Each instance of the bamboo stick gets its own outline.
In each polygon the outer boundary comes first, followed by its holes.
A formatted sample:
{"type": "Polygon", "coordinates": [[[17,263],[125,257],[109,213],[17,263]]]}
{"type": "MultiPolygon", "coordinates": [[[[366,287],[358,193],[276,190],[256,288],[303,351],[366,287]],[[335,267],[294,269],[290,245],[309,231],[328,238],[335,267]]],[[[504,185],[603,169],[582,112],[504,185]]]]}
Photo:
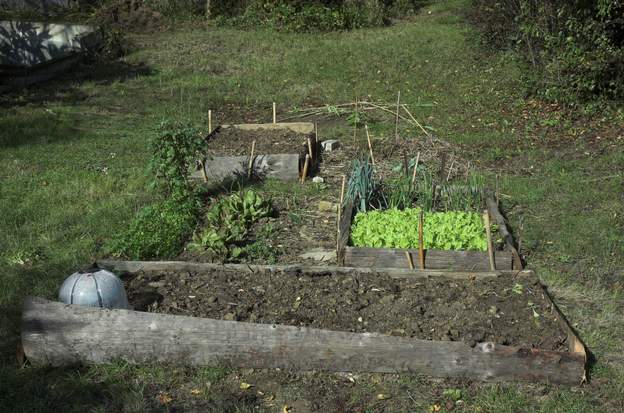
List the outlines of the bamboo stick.
{"type": "Polygon", "coordinates": [[[448,173],[446,178],[446,182],[448,182],[451,176],[451,175],[455,161],[455,160],[452,154],[451,157],[451,165],[450,165],[448,173]]]}
{"type": "Polygon", "coordinates": [[[310,160],[310,155],[308,154],[306,154],[303,170],[303,172],[301,178],[301,183],[304,183],[306,179],[308,172],[310,160]]]}
{"type": "MultiPolygon", "coordinates": [[[[357,127],[358,123],[357,120],[357,116],[356,117],[354,123],[353,135],[353,139],[354,143],[356,142],[357,138],[357,127]]],[[[358,108],[358,101],[356,97],[355,108],[355,113],[357,114],[358,108]]]]}
{"type": "Polygon", "coordinates": [[[314,159],[313,152],[312,142],[312,138],[310,137],[307,138],[308,149],[308,153],[313,163],[314,159]]]}
{"type": "Polygon", "coordinates": [[[342,174],[342,179],[340,197],[340,202],[338,206],[337,221],[337,235],[336,244],[337,252],[338,252],[341,233],[340,230],[340,226],[342,210],[344,201],[344,197],[346,182],[346,176],[342,174]]]}
{"type": "Polygon", "coordinates": [[[256,141],[254,140],[252,141],[251,154],[249,159],[248,170],[248,178],[252,178],[253,168],[254,156],[256,141]]]}
{"type": "Polygon", "coordinates": [[[418,234],[419,232],[419,261],[420,269],[423,270],[425,269],[424,245],[423,232],[424,219],[423,216],[423,212],[421,209],[420,213],[419,220],[418,234]]]}
{"type": "Polygon", "coordinates": [[[492,237],[490,225],[490,220],[489,213],[486,209],[483,214],[483,219],[486,231],[487,239],[488,256],[489,258],[490,270],[495,271],[496,267],[495,263],[493,247],[492,242],[492,237]]]}
{"type": "Polygon", "coordinates": [[[415,184],[417,173],[417,169],[419,164],[420,152],[420,150],[417,154],[415,164],[413,169],[412,180],[411,182],[412,188],[415,184]]]}
{"type": "Polygon", "coordinates": [[[406,106],[403,106],[403,108],[416,125],[417,126],[428,136],[429,136],[429,132],[426,130],[424,128],[414,117],[406,106]]]}
{"type": "Polygon", "coordinates": [[[413,260],[411,255],[409,251],[405,251],[405,253],[408,263],[410,269],[413,270],[415,269],[414,266],[413,260]]]}
{"type": "Polygon", "coordinates": [[[368,144],[371,161],[371,162],[374,167],[375,163],[374,157],[373,153],[372,144],[369,132],[368,127],[369,126],[365,125],[365,129],[367,137],[368,144]]]}
{"type": "Polygon", "coordinates": [[[395,141],[398,141],[399,136],[398,135],[399,116],[400,114],[400,99],[401,93],[402,92],[398,91],[397,102],[396,116],[395,123],[395,141]]]}
{"type": "Polygon", "coordinates": [[[277,123],[276,112],[276,104],[277,103],[273,102],[273,122],[274,124],[277,123]]]}
{"type": "Polygon", "coordinates": [[[208,112],[208,134],[211,134],[212,132],[212,112],[210,109],[208,112]]]}

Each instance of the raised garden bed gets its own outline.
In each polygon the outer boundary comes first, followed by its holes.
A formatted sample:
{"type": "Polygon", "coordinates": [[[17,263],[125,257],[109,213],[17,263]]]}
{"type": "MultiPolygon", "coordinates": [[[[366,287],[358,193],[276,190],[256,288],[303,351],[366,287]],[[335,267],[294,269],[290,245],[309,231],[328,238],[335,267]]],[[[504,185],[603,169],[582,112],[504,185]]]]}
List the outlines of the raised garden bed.
{"type": "Polygon", "coordinates": [[[127,275],[130,300],[152,312],[94,309],[54,303],[40,299],[27,299],[24,309],[22,341],[26,356],[36,365],[103,362],[121,358],[134,362],[159,362],[207,365],[223,364],[248,368],[287,368],[303,370],[406,372],[437,377],[466,377],[492,381],[517,380],[578,384],[585,378],[585,350],[532,272],[458,272],[327,267],[223,265],[176,262],[127,262],[103,261],[98,265],[127,275]]]}
{"type": "MultiPolygon", "coordinates": [[[[219,126],[207,137],[207,157],[204,163],[205,177],[209,180],[221,181],[226,178],[238,175],[247,175],[251,157],[252,172],[255,176],[264,177],[271,177],[286,181],[298,180],[303,173],[307,154],[311,158],[305,175],[311,175],[316,171],[320,157],[319,144],[316,140],[314,124],[310,123],[275,123],[273,124],[240,124],[219,126]]],[[[200,170],[192,176],[199,179],[204,177],[204,172],[200,170]]]]}
{"type": "MultiPolygon", "coordinates": [[[[400,268],[410,268],[411,263],[419,263],[419,249],[379,248],[357,247],[350,245],[351,229],[353,218],[356,212],[353,203],[346,203],[343,208],[339,228],[339,236],[337,246],[338,262],[342,265],[351,266],[381,268],[387,267],[400,268]],[[411,261],[407,258],[406,254],[410,255],[411,261]]],[[[483,271],[490,269],[490,260],[487,252],[475,251],[443,250],[424,250],[424,258],[425,268],[432,269],[483,271]]],[[[515,247],[513,238],[507,227],[505,220],[494,199],[488,198],[486,202],[488,212],[497,226],[502,243],[503,249],[494,251],[494,258],[495,268],[501,270],[522,269],[522,261],[515,247]]]]}

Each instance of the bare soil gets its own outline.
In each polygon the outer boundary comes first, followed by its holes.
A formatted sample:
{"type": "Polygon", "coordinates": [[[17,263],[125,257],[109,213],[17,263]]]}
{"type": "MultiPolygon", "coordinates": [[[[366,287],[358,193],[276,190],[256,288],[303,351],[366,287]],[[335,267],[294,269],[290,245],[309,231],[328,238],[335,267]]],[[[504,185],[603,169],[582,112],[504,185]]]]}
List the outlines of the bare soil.
{"type": "Polygon", "coordinates": [[[236,156],[248,156],[251,154],[252,142],[256,141],[254,153],[257,155],[276,154],[302,154],[304,157],[308,150],[307,143],[308,135],[304,135],[288,130],[267,130],[249,131],[231,127],[227,128],[221,128],[214,132],[208,139],[208,153],[215,156],[221,156],[225,155],[236,156]]]}
{"type": "Polygon", "coordinates": [[[536,279],[523,276],[515,278],[503,276],[488,280],[451,281],[444,279],[396,279],[376,274],[367,274],[310,276],[288,273],[243,273],[227,270],[221,270],[204,273],[184,272],[140,273],[127,281],[130,301],[137,309],[164,313],[250,322],[302,326],[352,332],[376,332],[419,339],[461,341],[474,345],[478,342],[492,341],[499,344],[551,350],[566,350],[566,334],[536,279]]]}

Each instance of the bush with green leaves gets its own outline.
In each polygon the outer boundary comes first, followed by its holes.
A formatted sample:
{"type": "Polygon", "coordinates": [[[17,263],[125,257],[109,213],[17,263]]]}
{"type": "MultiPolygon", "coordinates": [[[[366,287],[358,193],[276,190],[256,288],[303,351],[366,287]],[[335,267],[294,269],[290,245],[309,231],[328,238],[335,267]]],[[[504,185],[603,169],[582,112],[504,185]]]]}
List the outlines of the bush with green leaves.
{"type": "Polygon", "coordinates": [[[165,122],[160,123],[157,136],[151,142],[152,156],[150,163],[150,169],[155,177],[154,185],[158,187],[166,194],[172,194],[179,193],[188,194],[192,192],[192,185],[189,176],[197,161],[205,153],[206,143],[201,131],[189,122],[165,122]]]}
{"type": "Polygon", "coordinates": [[[252,224],[261,218],[269,216],[272,211],[271,202],[263,198],[251,189],[246,191],[221,198],[212,205],[206,213],[204,228],[194,234],[192,241],[189,245],[189,249],[194,250],[207,251],[223,257],[229,257],[233,254],[240,253],[239,249],[232,248],[244,240],[252,224]]]}
{"type": "Polygon", "coordinates": [[[183,197],[176,195],[167,199],[159,201],[140,210],[127,229],[112,240],[107,247],[108,251],[116,256],[132,259],[169,258],[177,256],[183,249],[185,243],[195,229],[200,206],[196,199],[192,197],[183,197]]]}
{"type": "Polygon", "coordinates": [[[423,2],[418,0],[317,0],[313,1],[295,0],[250,0],[246,1],[234,1],[236,12],[232,12],[232,8],[215,7],[214,11],[219,23],[247,28],[262,26],[281,31],[296,32],[319,32],[339,30],[348,30],[363,27],[379,26],[387,23],[389,19],[399,17],[420,7],[423,2]]]}
{"type": "MultiPolygon", "coordinates": [[[[418,229],[421,209],[409,208],[404,210],[392,209],[383,211],[375,210],[356,215],[351,229],[351,241],[354,246],[363,247],[388,248],[418,248],[419,244],[418,229]]],[[[423,240],[425,249],[487,251],[487,241],[485,229],[481,215],[473,212],[425,212],[423,222],[423,240]]]]}
{"type": "Polygon", "coordinates": [[[530,68],[527,72],[535,93],[548,99],[567,102],[587,101],[599,98],[624,99],[624,3],[616,0],[599,0],[595,1],[577,0],[505,0],[493,2],[489,0],[472,0],[471,15],[474,22],[481,32],[485,42],[497,48],[510,47],[520,51],[530,68]]]}

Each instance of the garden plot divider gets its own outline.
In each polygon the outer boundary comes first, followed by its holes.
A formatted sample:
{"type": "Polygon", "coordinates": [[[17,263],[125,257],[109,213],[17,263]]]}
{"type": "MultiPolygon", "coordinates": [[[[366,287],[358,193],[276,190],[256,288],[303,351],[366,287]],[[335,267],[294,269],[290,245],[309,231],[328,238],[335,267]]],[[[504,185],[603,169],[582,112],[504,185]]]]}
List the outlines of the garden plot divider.
{"type": "Polygon", "coordinates": [[[207,156],[199,170],[192,174],[192,178],[219,182],[232,177],[248,176],[250,168],[253,176],[266,178],[270,177],[285,181],[293,181],[301,179],[302,174],[311,175],[318,169],[320,158],[320,143],[316,141],[315,124],[307,122],[288,123],[246,124],[223,125],[218,127],[209,134],[207,138],[209,152],[217,152],[207,156]],[[244,142],[240,142],[241,135],[250,135],[242,137],[244,142]],[[307,170],[305,164],[309,155],[307,170]],[[233,136],[238,139],[231,139],[227,136],[233,136]]]}
{"type": "MultiPolygon", "coordinates": [[[[555,351],[509,346],[486,342],[471,345],[458,341],[438,341],[391,336],[379,333],[358,333],[274,324],[264,324],[123,310],[110,310],[69,305],[32,297],[25,300],[22,319],[22,344],[25,355],[33,365],[60,366],[79,363],[101,363],[121,359],[134,363],[150,363],[157,362],[187,365],[222,365],[244,368],[285,368],[297,370],[314,370],[421,374],[434,377],[472,378],[488,381],[538,381],[551,383],[578,384],[585,380],[586,353],[584,347],[544,290],[543,294],[563,332],[567,332],[567,351],[555,351]]],[[[229,268],[242,272],[269,271],[294,271],[292,275],[336,271],[343,275],[351,272],[374,271],[370,269],[292,266],[238,266],[181,262],[143,262],[99,261],[98,266],[119,272],[136,271],[186,271],[190,268],[210,270],[229,268]]],[[[502,271],[494,273],[458,273],[438,271],[407,271],[399,269],[384,269],[380,272],[404,278],[438,276],[468,280],[478,277],[510,276],[536,278],[531,271],[502,271]]]]}
{"type": "MultiPolygon", "coordinates": [[[[352,220],[355,211],[353,203],[345,203],[339,224],[339,231],[337,245],[337,252],[338,262],[342,265],[356,267],[389,268],[409,268],[410,264],[406,256],[406,252],[411,256],[414,263],[418,263],[419,249],[378,248],[356,247],[349,245],[352,220]]],[[[425,269],[436,269],[478,271],[486,271],[490,269],[488,253],[477,251],[464,251],[424,250],[425,269]]],[[[515,246],[513,238],[507,227],[505,219],[499,209],[497,202],[490,197],[486,201],[488,212],[498,226],[499,233],[504,243],[504,251],[494,251],[495,263],[495,268],[502,270],[522,270],[523,266],[521,258],[515,246]]]]}

